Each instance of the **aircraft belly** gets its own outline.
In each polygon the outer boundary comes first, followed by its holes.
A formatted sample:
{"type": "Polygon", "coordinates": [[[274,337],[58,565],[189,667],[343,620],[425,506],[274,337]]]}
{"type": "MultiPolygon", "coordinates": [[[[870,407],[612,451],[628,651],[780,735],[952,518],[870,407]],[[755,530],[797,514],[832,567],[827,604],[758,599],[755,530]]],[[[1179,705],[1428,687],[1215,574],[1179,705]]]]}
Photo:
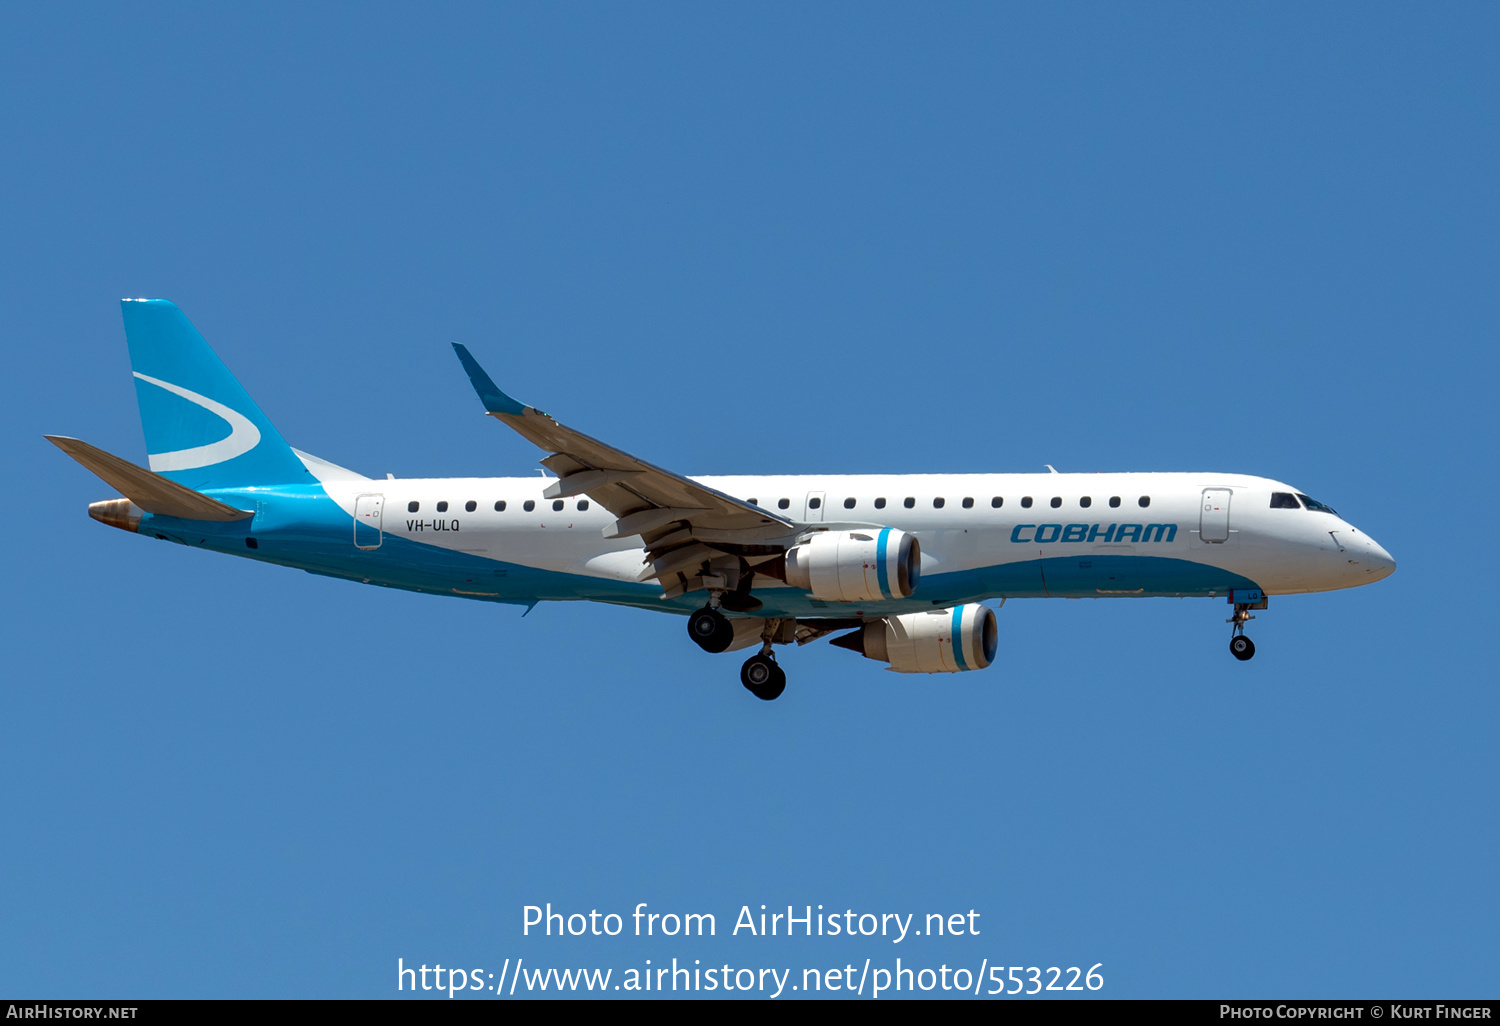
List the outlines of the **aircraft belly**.
{"type": "Polygon", "coordinates": [[[1259,585],[1242,575],[1207,563],[1174,557],[1111,554],[1068,558],[1054,557],[1040,561],[1048,595],[1053,597],[1214,596],[1226,594],[1231,588],[1253,588],[1259,585]]]}
{"type": "Polygon", "coordinates": [[[493,530],[463,531],[461,525],[459,530],[427,531],[405,536],[413,543],[450,552],[460,552],[483,558],[548,571],[606,577],[634,582],[643,564],[640,546],[628,540],[610,543],[588,528],[567,528],[499,531],[493,530]]]}

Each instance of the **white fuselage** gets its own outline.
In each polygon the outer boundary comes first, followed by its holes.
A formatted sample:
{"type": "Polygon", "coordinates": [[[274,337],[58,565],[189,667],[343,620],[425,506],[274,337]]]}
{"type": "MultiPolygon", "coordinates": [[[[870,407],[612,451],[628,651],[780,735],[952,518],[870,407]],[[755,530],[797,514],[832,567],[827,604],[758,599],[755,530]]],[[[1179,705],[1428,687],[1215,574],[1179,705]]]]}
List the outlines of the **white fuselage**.
{"type": "MultiPolygon", "coordinates": [[[[1369,583],[1391,574],[1395,563],[1380,545],[1336,515],[1307,508],[1272,508],[1273,494],[1297,494],[1286,484],[1249,475],[1214,473],[1114,473],[1108,474],[880,475],[695,478],[720,492],[755,502],[810,529],[884,525],[914,534],[921,542],[922,585],[910,602],[1020,596],[1103,597],[1161,595],[1223,595],[1240,579],[1273,594],[1327,591],[1369,583]]],[[[605,539],[602,533],[616,518],[586,496],[550,501],[541,494],[553,478],[324,479],[324,489],[352,517],[360,496],[381,495],[383,535],[454,553],[548,572],[636,585],[645,554],[639,538],[605,539]]],[[[755,594],[768,599],[788,586],[767,576],[755,580],[755,594]]]]}

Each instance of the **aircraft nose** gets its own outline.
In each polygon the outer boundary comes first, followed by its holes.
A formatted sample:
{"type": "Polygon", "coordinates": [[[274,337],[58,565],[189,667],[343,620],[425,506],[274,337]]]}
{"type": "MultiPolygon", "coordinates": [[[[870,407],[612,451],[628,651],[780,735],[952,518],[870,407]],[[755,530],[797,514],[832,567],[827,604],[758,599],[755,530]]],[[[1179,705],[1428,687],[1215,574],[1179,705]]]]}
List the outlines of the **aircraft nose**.
{"type": "Polygon", "coordinates": [[[1393,573],[1396,567],[1395,560],[1383,547],[1368,536],[1364,536],[1364,541],[1367,547],[1365,558],[1369,568],[1370,576],[1374,579],[1383,578],[1393,573]]]}

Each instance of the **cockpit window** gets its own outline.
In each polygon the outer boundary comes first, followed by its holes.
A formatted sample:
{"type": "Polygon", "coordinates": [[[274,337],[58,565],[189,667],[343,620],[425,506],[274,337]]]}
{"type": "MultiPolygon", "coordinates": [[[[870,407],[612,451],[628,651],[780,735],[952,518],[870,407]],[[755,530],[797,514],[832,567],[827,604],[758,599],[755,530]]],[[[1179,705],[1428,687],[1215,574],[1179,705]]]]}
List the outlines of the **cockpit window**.
{"type": "Polygon", "coordinates": [[[1330,507],[1317,501],[1302,493],[1297,493],[1297,497],[1301,500],[1308,510],[1328,513],[1337,516],[1336,511],[1330,507]]]}
{"type": "Polygon", "coordinates": [[[1299,509],[1300,507],[1294,494],[1277,492],[1272,494],[1270,508],[1277,509],[1299,509]]]}

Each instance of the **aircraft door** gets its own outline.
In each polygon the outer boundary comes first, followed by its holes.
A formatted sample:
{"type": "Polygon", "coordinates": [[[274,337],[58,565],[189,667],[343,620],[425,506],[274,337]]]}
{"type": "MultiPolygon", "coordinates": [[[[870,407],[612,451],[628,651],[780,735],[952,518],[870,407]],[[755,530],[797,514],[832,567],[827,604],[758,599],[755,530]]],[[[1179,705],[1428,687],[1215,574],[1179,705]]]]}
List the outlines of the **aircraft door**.
{"type": "Polygon", "coordinates": [[[1205,489],[1203,493],[1202,510],[1200,524],[1200,538],[1207,543],[1223,543],[1229,539],[1229,525],[1231,489],[1205,489]]]}
{"type": "Polygon", "coordinates": [[[383,539],[382,521],[383,501],[383,494],[362,494],[357,497],[354,521],[354,544],[358,549],[371,550],[380,547],[383,539]]]}
{"type": "Polygon", "coordinates": [[[821,491],[809,491],[806,497],[804,522],[820,522],[824,520],[825,498],[825,493],[821,491]]]}

